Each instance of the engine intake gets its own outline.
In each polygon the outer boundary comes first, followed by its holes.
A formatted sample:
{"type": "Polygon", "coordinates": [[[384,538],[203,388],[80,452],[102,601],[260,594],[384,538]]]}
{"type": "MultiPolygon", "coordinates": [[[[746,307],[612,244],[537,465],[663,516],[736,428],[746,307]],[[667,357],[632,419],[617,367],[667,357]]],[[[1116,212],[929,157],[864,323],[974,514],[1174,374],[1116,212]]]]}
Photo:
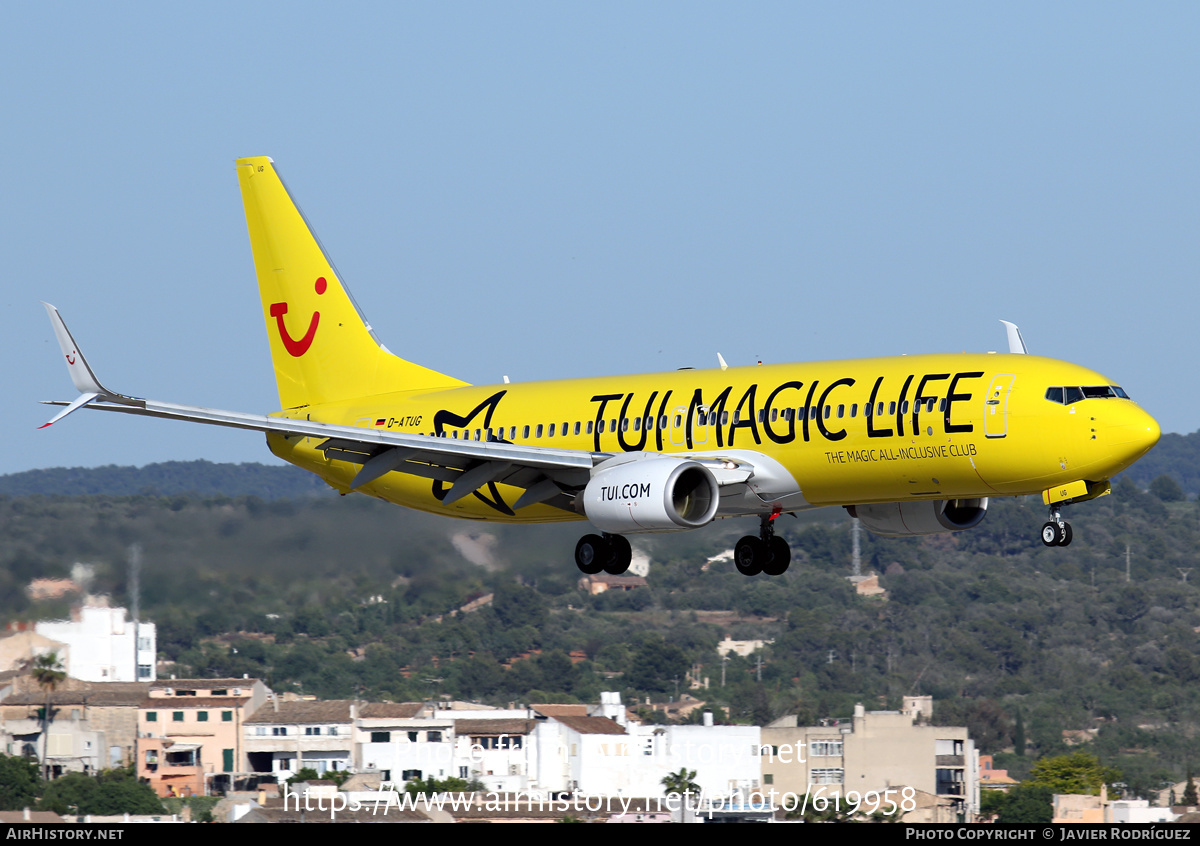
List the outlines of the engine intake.
{"type": "Polygon", "coordinates": [[[597,471],[582,494],[584,512],[589,520],[602,531],[621,534],[691,530],[706,525],[715,517],[719,503],[719,490],[714,475],[702,465],[693,461],[660,457],[629,460],[597,471]]]}
{"type": "Polygon", "coordinates": [[[848,512],[859,519],[866,528],[878,535],[885,537],[907,537],[928,534],[960,531],[976,527],[986,516],[988,498],[983,498],[887,503],[847,506],[848,512]]]}

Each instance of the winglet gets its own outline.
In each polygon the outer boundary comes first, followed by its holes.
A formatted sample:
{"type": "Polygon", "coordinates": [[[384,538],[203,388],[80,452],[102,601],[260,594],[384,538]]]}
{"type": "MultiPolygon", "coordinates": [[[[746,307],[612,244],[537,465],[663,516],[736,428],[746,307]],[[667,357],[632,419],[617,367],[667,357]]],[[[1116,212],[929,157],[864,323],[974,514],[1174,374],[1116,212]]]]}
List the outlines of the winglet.
{"type": "Polygon", "coordinates": [[[67,363],[69,373],[76,388],[82,393],[113,394],[102,386],[76,344],[57,309],[49,303],[42,302],[50,319],[62,353],[67,363]]]}
{"type": "Polygon", "coordinates": [[[1009,321],[999,320],[1006,327],[1009,350],[1010,354],[1028,354],[1027,349],[1017,325],[1009,321]]]}
{"type": "Polygon", "coordinates": [[[62,353],[67,363],[68,371],[74,384],[80,395],[61,412],[49,421],[38,428],[46,428],[81,407],[96,399],[130,405],[142,405],[142,401],[110,391],[101,384],[75,342],[57,309],[48,303],[42,302],[50,319],[62,353]]]}
{"type": "Polygon", "coordinates": [[[43,429],[48,427],[90,401],[101,396],[100,394],[93,392],[81,394],[62,411],[47,422],[36,428],[43,429]]]}

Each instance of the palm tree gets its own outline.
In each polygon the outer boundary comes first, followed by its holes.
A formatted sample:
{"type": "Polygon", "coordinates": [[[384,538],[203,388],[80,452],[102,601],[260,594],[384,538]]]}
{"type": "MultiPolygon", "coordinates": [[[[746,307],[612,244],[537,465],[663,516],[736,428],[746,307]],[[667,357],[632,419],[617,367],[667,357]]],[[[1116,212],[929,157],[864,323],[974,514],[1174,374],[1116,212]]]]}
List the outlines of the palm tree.
{"type": "Polygon", "coordinates": [[[679,772],[667,774],[661,781],[667,795],[684,795],[699,796],[701,788],[694,780],[697,774],[695,770],[688,770],[682,767],[679,772]]]}
{"type": "Polygon", "coordinates": [[[56,687],[67,677],[56,652],[49,652],[37,657],[33,665],[32,676],[37,683],[45,692],[45,706],[43,714],[43,749],[42,762],[44,778],[49,779],[48,748],[49,727],[51,720],[51,696],[56,687]]]}

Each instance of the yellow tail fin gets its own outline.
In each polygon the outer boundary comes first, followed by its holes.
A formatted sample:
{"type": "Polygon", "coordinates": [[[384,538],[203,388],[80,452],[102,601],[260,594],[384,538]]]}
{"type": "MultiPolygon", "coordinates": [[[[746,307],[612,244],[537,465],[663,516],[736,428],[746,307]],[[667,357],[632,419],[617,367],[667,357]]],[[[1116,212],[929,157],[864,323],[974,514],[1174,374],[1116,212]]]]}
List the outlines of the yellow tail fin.
{"type": "Polygon", "coordinates": [[[283,409],[393,392],[458,387],[467,383],[398,358],[378,342],[268,157],[237,159],[237,167],[273,363],[283,409]]]}

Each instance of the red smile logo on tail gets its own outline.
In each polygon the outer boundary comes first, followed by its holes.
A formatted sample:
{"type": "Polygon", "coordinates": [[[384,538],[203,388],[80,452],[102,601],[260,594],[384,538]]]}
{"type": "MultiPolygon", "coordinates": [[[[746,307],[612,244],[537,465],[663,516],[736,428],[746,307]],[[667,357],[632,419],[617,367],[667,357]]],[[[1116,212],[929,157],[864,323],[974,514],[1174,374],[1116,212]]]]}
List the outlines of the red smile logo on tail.
{"type": "MultiPolygon", "coordinates": [[[[305,334],[298,340],[292,339],[283,320],[288,311],[288,303],[282,302],[271,304],[269,314],[276,319],[280,338],[288,353],[294,357],[303,356],[309,349],[315,337],[320,318],[320,311],[314,311],[305,334]]],[[[326,291],[327,283],[325,277],[319,277],[315,284],[315,290],[318,295],[322,295],[326,291]]]]}

